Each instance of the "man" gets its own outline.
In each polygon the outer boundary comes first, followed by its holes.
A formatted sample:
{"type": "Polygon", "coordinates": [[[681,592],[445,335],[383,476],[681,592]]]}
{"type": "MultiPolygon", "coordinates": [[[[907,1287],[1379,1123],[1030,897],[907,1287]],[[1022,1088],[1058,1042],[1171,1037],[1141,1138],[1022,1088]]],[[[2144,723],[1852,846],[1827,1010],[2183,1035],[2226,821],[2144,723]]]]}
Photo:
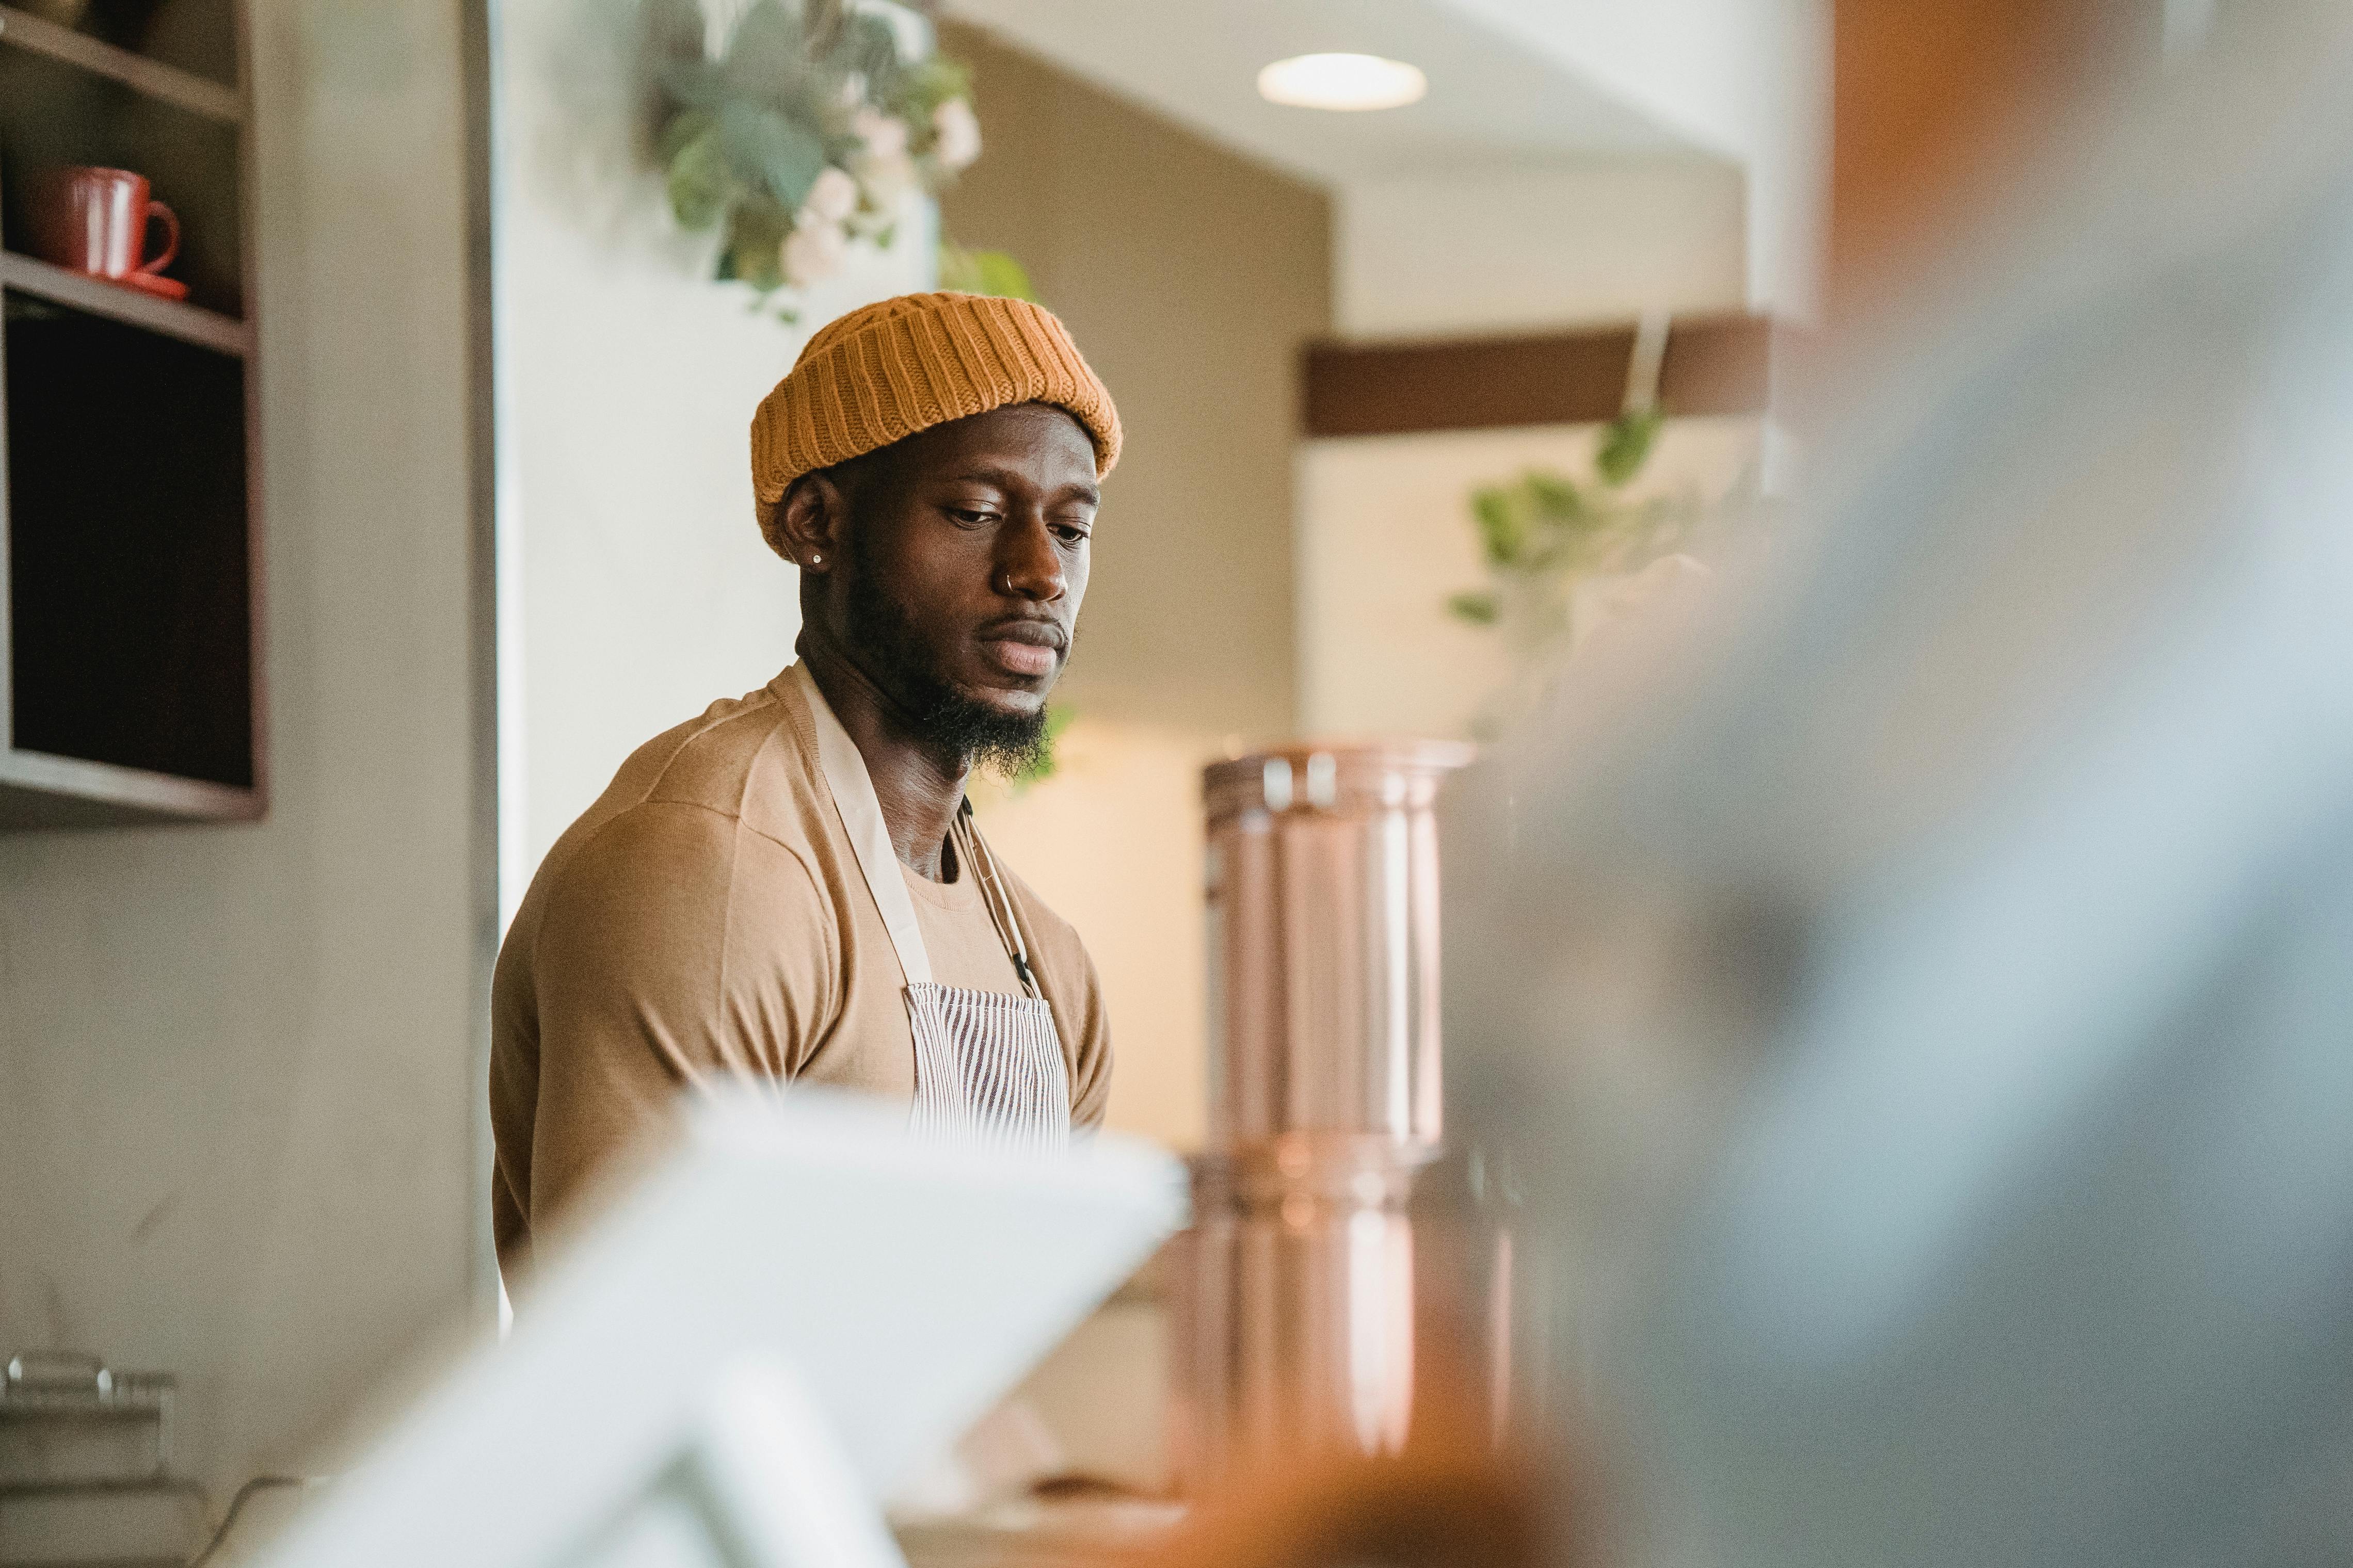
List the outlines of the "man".
{"type": "Polygon", "coordinates": [[[1042,745],[1046,698],[1067,658],[1086,581],[1101,479],[1115,462],[1122,436],[1112,400],[1053,315],[1022,300],[934,293],[887,300],[828,324],[757,410],[751,435],[756,510],[768,544],[801,569],[799,661],[761,689],[713,707],[641,747],[541,865],[499,955],[493,1001],[494,1223],[503,1271],[528,1266],[534,1236],[619,1155],[658,1141],[680,1092],[727,1079],[825,1083],[899,1100],[920,1132],[1050,1148],[1103,1117],[1111,1063],[1098,979],[1076,934],[987,852],[963,795],[974,765],[1021,763],[1042,745]]]}

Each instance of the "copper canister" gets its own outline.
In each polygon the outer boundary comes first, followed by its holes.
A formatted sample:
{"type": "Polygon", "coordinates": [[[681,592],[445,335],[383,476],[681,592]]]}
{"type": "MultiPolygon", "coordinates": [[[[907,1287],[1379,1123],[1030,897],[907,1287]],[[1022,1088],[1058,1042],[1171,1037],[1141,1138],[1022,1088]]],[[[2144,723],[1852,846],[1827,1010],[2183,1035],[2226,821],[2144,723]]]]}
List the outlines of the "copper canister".
{"type": "Polygon", "coordinates": [[[1438,856],[1434,803],[1443,776],[1470,761],[1472,748],[1460,743],[1419,741],[1294,748],[1214,764],[1205,771],[1210,1026],[1208,1147],[1229,1151],[1296,1131],[1377,1135],[1400,1144],[1437,1144],[1442,1130],[1439,1029],[1438,856]]]}
{"type": "Polygon", "coordinates": [[[1385,1140],[1294,1134],[1244,1155],[1204,1155],[1195,1162],[1195,1224],[1173,1244],[1171,1460],[1180,1486],[1194,1492],[1317,1452],[1377,1457],[1398,1453],[1434,1416],[1452,1441],[1474,1435],[1500,1446],[1541,1418],[1549,1312],[1543,1260],[1525,1250],[1509,1196],[1456,1159],[1401,1149],[1385,1140]]]}
{"type": "Polygon", "coordinates": [[[1201,1157],[1195,1164],[1195,1224],[1176,1250],[1183,1282],[1175,1319],[1176,1422],[1173,1459],[1178,1475],[1197,1487],[1263,1459],[1324,1448],[1380,1455],[1402,1448],[1413,1418],[1416,1354],[1415,1238],[1406,1210],[1415,1163],[1386,1139],[1294,1134],[1264,1150],[1201,1157]]]}
{"type": "Polygon", "coordinates": [[[1465,1255],[1460,1227],[1414,1213],[1416,1184],[1441,1155],[1436,797],[1444,775],[1470,760],[1470,747],[1448,742],[1407,742],[1297,748],[1216,763],[1205,772],[1211,1025],[1208,1139],[1195,1166],[1194,1226],[1176,1246],[1174,1457],[1181,1482],[1197,1489],[1260,1462],[1321,1448],[1375,1455],[1398,1451],[1413,1430],[1440,1319],[1453,1351],[1477,1341],[1457,1331],[1464,1296],[1447,1277],[1465,1255]]]}

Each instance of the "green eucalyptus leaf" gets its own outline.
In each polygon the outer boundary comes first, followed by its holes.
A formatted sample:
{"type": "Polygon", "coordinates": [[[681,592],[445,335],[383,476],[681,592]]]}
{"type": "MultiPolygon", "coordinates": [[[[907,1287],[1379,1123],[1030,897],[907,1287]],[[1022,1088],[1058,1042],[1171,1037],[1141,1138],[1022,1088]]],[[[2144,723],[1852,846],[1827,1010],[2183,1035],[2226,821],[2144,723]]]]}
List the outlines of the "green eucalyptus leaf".
{"type": "Polygon", "coordinates": [[[694,233],[710,229],[720,224],[739,190],[721,148],[719,128],[714,121],[701,126],[684,140],[670,158],[666,186],[672,211],[681,227],[694,233]]]}
{"type": "Polygon", "coordinates": [[[1614,488],[1625,485],[1638,474],[1648,458],[1663,421],[1663,415],[1656,406],[1626,412],[1606,426],[1594,461],[1597,471],[1605,483],[1614,488]]]}
{"type": "Polygon", "coordinates": [[[763,251],[736,251],[733,257],[736,266],[735,278],[764,296],[786,286],[776,254],[763,251]]]}
{"type": "Polygon", "coordinates": [[[903,89],[900,79],[903,74],[898,52],[896,31],[884,16],[866,12],[855,12],[847,18],[840,37],[828,53],[828,65],[843,72],[855,71],[866,77],[871,97],[887,103],[900,97],[903,89]]]}
{"type": "Polygon", "coordinates": [[[787,212],[797,211],[828,162],[823,141],[812,129],[773,110],[735,100],[720,109],[717,122],[719,143],[733,172],[747,184],[762,184],[787,212]]]}
{"type": "Polygon", "coordinates": [[[1448,612],[1458,619],[1478,626],[1493,626],[1500,617],[1500,605],[1496,595],[1491,592],[1472,591],[1454,594],[1445,602],[1448,612]]]}
{"type": "Polygon", "coordinates": [[[944,239],[939,251],[939,287],[945,291],[999,296],[1037,302],[1038,296],[1025,268],[1011,254],[998,250],[969,250],[944,239]]]}
{"type": "Polygon", "coordinates": [[[722,68],[698,55],[691,58],[668,58],[658,62],[652,73],[655,84],[667,100],[681,109],[714,111],[727,100],[728,92],[722,68]]]}
{"type": "Polygon", "coordinates": [[[1017,795],[1053,776],[1058,767],[1057,744],[1076,716],[1074,710],[1063,704],[1049,702],[1046,709],[1044,731],[1039,751],[1029,763],[1007,774],[1017,795]]]}
{"type": "Polygon", "coordinates": [[[733,276],[764,293],[784,286],[778,249],[792,226],[792,216],[763,194],[743,203],[733,210],[727,247],[733,276]]]}
{"type": "Polygon", "coordinates": [[[1588,510],[1586,501],[1576,485],[1564,476],[1551,470],[1529,470],[1522,481],[1536,511],[1549,518],[1557,519],[1583,518],[1588,510]]]}
{"type": "Polygon", "coordinates": [[[1036,302],[1037,295],[1026,269],[1012,255],[1001,250],[984,250],[972,253],[978,272],[978,286],[974,292],[1036,302]]]}
{"type": "Polygon", "coordinates": [[[797,9],[772,0],[755,0],[740,19],[730,40],[721,73],[731,100],[779,110],[807,96],[813,65],[797,9]]]}
{"type": "Polygon", "coordinates": [[[716,117],[712,111],[697,109],[687,109],[671,115],[662,126],[658,138],[659,155],[665,166],[673,163],[684,147],[715,130],[716,117]]]}
{"type": "Polygon", "coordinates": [[[971,78],[968,67],[947,56],[936,54],[906,68],[895,85],[899,89],[893,104],[913,119],[926,121],[941,104],[971,95],[971,78]]]}
{"type": "Polygon", "coordinates": [[[1488,487],[1473,492],[1472,509],[1487,560],[1495,566],[1509,567],[1519,562],[1526,552],[1531,531],[1523,497],[1512,488],[1488,487]]]}

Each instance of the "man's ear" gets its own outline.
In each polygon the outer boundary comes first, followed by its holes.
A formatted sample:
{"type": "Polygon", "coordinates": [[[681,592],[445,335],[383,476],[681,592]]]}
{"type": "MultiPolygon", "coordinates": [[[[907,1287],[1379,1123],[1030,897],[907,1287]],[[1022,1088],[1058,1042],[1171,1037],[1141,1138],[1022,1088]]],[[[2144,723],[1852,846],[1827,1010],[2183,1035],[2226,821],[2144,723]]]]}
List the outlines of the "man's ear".
{"type": "Polygon", "coordinates": [[[839,488],[829,475],[820,470],[800,476],[777,505],[776,529],[782,549],[804,572],[822,574],[830,570],[837,560],[847,523],[847,504],[839,488]]]}

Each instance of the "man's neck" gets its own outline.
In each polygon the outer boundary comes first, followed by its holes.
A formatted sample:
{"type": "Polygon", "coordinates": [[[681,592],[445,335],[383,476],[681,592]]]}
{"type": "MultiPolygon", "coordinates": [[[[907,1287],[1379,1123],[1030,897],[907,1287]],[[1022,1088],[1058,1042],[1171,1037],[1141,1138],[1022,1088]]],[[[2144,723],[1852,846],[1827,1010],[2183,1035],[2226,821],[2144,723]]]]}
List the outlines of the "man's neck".
{"type": "Polygon", "coordinates": [[[963,795],[969,769],[964,757],[944,755],[915,736],[910,717],[842,650],[818,637],[803,635],[798,650],[829,707],[860,752],[871,778],[897,858],[933,881],[942,879],[945,842],[963,795]]]}

